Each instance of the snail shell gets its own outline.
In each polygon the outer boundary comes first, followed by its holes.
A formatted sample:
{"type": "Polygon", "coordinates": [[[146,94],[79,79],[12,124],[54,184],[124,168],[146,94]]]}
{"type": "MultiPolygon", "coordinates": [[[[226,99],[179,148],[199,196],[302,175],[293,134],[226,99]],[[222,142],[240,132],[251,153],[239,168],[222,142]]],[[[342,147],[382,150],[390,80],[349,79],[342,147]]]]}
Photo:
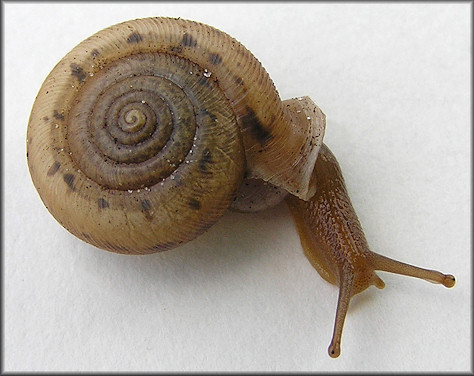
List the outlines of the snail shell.
{"type": "Polygon", "coordinates": [[[98,247],[116,252],[140,254],[166,250],[193,239],[212,225],[229,208],[240,211],[259,210],[285,199],[293,215],[306,256],[324,279],[340,286],[332,340],[327,352],[332,357],[340,356],[343,325],[351,298],[372,285],[383,289],[384,283],[375,272],[379,270],[420,278],[449,287],[455,286],[455,276],[397,261],[371,251],[348,195],[339,165],[327,146],[322,144],[326,117],[308,97],[281,101],[270,78],[256,58],[233,38],[209,26],[178,19],[148,18],[122,23],[99,32],[81,43],[63,58],[46,79],[33,106],[27,133],[27,156],[32,179],[46,207],[61,224],[76,236],[98,247]]]}
{"type": "Polygon", "coordinates": [[[210,26],[179,19],[147,18],[122,23],[103,30],[80,43],[59,62],[43,83],[32,109],[27,132],[28,165],[33,182],[46,207],[63,226],[79,238],[100,248],[115,252],[144,254],[170,249],[194,238],[214,224],[237,197],[245,177],[263,180],[304,200],[308,199],[315,193],[315,180],[312,173],[324,133],[325,115],[308,97],[281,102],[272,81],[257,59],[235,39],[210,26]]]}

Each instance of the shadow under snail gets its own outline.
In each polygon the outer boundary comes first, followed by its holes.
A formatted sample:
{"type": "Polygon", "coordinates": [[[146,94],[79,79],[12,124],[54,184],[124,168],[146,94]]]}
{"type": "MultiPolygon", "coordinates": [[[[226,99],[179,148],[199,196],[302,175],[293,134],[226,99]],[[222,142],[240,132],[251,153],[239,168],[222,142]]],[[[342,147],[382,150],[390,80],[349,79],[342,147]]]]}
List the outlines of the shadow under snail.
{"type": "Polygon", "coordinates": [[[421,278],[450,288],[456,283],[453,276],[396,261],[370,251],[360,223],[349,199],[342,174],[334,155],[322,141],[325,128],[325,114],[307,97],[281,101],[272,81],[258,60],[240,43],[225,33],[204,24],[180,19],[162,18],[145,18],[122,23],[102,30],[80,43],[59,62],[43,83],[32,109],[27,132],[27,159],[32,180],[44,204],[58,222],[77,237],[99,248],[118,253],[145,254],[171,249],[195,238],[215,223],[226,210],[255,211],[286,201],[294,218],[306,257],[325,280],[340,287],[333,336],[328,351],[331,357],[339,356],[342,330],[351,297],[372,285],[382,289],[385,283],[375,274],[376,269],[421,278]]]}

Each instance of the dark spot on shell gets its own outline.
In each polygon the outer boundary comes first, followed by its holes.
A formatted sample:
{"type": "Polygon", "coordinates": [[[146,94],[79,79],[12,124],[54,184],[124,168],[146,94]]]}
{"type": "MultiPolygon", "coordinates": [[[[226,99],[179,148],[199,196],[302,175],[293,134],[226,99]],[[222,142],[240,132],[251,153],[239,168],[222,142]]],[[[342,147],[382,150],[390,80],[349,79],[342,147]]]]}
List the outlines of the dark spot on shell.
{"type": "Polygon", "coordinates": [[[235,84],[239,86],[243,84],[243,79],[240,77],[235,77],[234,82],[237,83],[235,84]]]}
{"type": "Polygon", "coordinates": [[[47,116],[46,115],[43,119],[45,122],[49,121],[49,117],[47,116]]]}
{"type": "Polygon", "coordinates": [[[212,156],[210,150],[206,148],[203,152],[202,155],[202,157],[199,162],[199,165],[202,171],[207,171],[207,165],[213,162],[212,160],[212,156]]]}
{"type": "Polygon", "coordinates": [[[169,50],[171,50],[169,51],[173,53],[180,54],[182,52],[183,48],[181,45],[179,46],[170,46],[169,50]]]}
{"type": "Polygon", "coordinates": [[[99,51],[97,49],[93,49],[91,53],[91,57],[94,58],[98,56],[99,55],[99,51]]]}
{"type": "Polygon", "coordinates": [[[189,207],[195,210],[199,210],[201,207],[201,202],[195,199],[191,198],[188,202],[189,207]]]}
{"type": "Polygon", "coordinates": [[[142,211],[144,214],[146,218],[146,219],[151,221],[153,218],[153,211],[151,211],[152,207],[151,201],[147,199],[146,199],[141,202],[142,211]]]}
{"type": "Polygon", "coordinates": [[[273,137],[269,130],[266,129],[259,120],[257,116],[251,108],[247,107],[246,109],[246,113],[241,119],[245,130],[248,128],[253,135],[260,143],[262,145],[273,138],[273,137]]]}
{"type": "Polygon", "coordinates": [[[58,171],[60,167],[60,163],[56,161],[55,162],[49,169],[47,173],[48,176],[52,176],[58,171]]]}
{"type": "Polygon", "coordinates": [[[60,113],[56,110],[54,110],[53,117],[59,120],[64,120],[65,116],[64,118],[64,114],[60,113]]]}
{"type": "Polygon", "coordinates": [[[75,190],[74,185],[75,176],[72,174],[68,173],[63,176],[64,181],[73,192],[75,190]]]}
{"type": "Polygon", "coordinates": [[[71,63],[70,66],[71,70],[71,74],[77,78],[80,82],[84,81],[86,77],[86,75],[83,70],[80,66],[74,63],[71,63]]]}
{"type": "Polygon", "coordinates": [[[143,210],[147,211],[151,209],[152,205],[150,201],[147,199],[146,199],[141,202],[141,207],[142,205],[143,210]]]}
{"type": "Polygon", "coordinates": [[[98,201],[98,205],[99,209],[109,208],[107,207],[109,207],[109,203],[104,199],[103,198],[99,198],[98,201]]]}
{"type": "Polygon", "coordinates": [[[217,116],[210,112],[206,109],[201,109],[200,113],[202,113],[200,114],[204,116],[208,116],[213,120],[211,121],[216,121],[217,117],[217,116]]]}
{"type": "Polygon", "coordinates": [[[196,47],[197,45],[197,41],[190,35],[186,33],[185,33],[180,43],[182,46],[191,47],[196,47]]]}
{"type": "Polygon", "coordinates": [[[128,36],[127,41],[129,43],[138,43],[143,40],[142,36],[137,32],[134,32],[128,36]]]}
{"type": "Polygon", "coordinates": [[[209,78],[208,78],[204,76],[203,76],[198,80],[198,84],[209,88],[211,87],[211,85],[209,81],[209,78]]]}
{"type": "Polygon", "coordinates": [[[209,62],[214,65],[217,65],[221,63],[222,61],[222,59],[220,55],[216,53],[211,53],[209,56],[209,62]]]}

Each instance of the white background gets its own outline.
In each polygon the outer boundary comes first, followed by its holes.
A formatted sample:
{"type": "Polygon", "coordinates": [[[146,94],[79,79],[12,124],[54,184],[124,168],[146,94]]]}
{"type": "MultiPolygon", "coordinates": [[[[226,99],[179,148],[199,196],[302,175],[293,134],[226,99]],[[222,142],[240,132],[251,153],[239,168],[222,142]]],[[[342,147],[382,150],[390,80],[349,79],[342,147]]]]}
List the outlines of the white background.
{"type": "Polygon", "coordinates": [[[470,118],[470,22],[471,4],[448,4],[242,3],[84,3],[4,4],[5,37],[4,168],[4,371],[467,371],[471,368],[470,118]],[[336,361],[327,355],[337,299],[337,288],[322,280],[303,255],[295,227],[285,204],[258,214],[227,213],[221,221],[200,238],[173,251],[142,257],[124,256],[101,251],[73,237],[55,221],[42,204],[30,180],[25,157],[25,136],[29,113],[40,85],[54,65],[75,45],[102,28],[129,19],[150,16],[171,16],[201,21],[229,33],[250,49],[270,73],[283,99],[307,94],[327,113],[326,143],[339,159],[352,200],[373,250],[397,259],[454,274],[458,282],[453,289],[387,273],[379,273],[388,286],[381,291],[373,287],[353,298],[344,330],[341,355],[336,361]]]}

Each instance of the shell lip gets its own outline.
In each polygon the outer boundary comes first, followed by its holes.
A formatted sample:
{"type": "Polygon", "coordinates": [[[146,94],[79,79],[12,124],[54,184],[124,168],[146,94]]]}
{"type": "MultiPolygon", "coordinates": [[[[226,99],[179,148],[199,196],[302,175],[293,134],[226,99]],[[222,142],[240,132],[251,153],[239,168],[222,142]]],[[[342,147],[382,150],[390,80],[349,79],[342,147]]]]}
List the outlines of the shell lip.
{"type": "Polygon", "coordinates": [[[326,116],[318,106],[307,96],[282,101],[290,116],[292,129],[291,133],[288,137],[288,143],[295,148],[291,163],[287,169],[280,174],[279,179],[285,183],[284,188],[293,195],[305,201],[309,200],[316,192],[316,178],[313,173],[318,155],[323,141],[326,125],[326,116]]]}
{"type": "Polygon", "coordinates": [[[310,123],[308,126],[310,130],[310,143],[312,147],[309,152],[307,164],[308,166],[302,179],[302,183],[304,187],[307,187],[306,191],[303,191],[303,195],[300,197],[304,200],[308,200],[316,193],[316,179],[313,179],[313,173],[318,155],[324,139],[326,124],[326,116],[318,106],[307,96],[298,99],[306,116],[310,123]]]}

